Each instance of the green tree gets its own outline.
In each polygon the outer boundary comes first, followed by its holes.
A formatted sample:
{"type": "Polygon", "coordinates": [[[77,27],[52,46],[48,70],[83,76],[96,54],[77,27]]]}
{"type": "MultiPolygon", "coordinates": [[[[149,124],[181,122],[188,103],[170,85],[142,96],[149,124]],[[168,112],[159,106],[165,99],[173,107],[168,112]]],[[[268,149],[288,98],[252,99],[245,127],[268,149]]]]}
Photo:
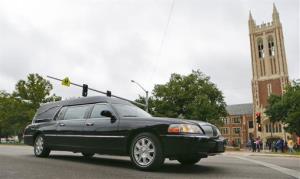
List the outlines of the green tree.
{"type": "Polygon", "coordinates": [[[285,129],[290,133],[296,133],[299,137],[300,135],[300,84],[294,82],[286,88],[286,93],[285,93],[281,96],[271,95],[268,99],[268,105],[266,109],[265,113],[273,123],[279,121],[285,124],[287,124],[286,125],[285,129]]]}
{"type": "Polygon", "coordinates": [[[27,77],[27,81],[23,80],[18,81],[15,88],[15,92],[12,94],[16,97],[18,97],[23,100],[27,100],[30,101],[34,109],[37,109],[40,105],[42,103],[53,101],[57,101],[61,100],[61,97],[56,96],[55,94],[50,96],[50,92],[53,88],[52,84],[47,80],[46,80],[41,76],[38,74],[29,74],[27,77]]]}
{"type": "Polygon", "coordinates": [[[266,107],[265,114],[268,116],[272,126],[271,131],[271,135],[272,137],[274,123],[282,121],[283,118],[285,118],[287,110],[283,107],[283,103],[281,99],[281,96],[278,96],[273,94],[269,96],[268,101],[268,106],[266,107]]]}
{"type": "Polygon", "coordinates": [[[1,109],[0,116],[0,125],[1,131],[5,134],[9,136],[12,135],[17,135],[21,142],[22,138],[23,131],[26,125],[30,123],[35,112],[35,110],[31,108],[33,107],[27,102],[21,101],[20,99],[16,99],[12,97],[11,97],[4,99],[0,100],[0,105],[1,109]]]}
{"type": "Polygon", "coordinates": [[[22,136],[25,126],[29,124],[33,117],[35,112],[40,105],[42,103],[61,100],[61,97],[54,95],[56,94],[50,95],[50,93],[53,87],[50,82],[44,79],[38,74],[29,74],[26,81],[25,80],[21,80],[16,84],[16,88],[12,95],[5,92],[4,91],[0,92],[0,129],[1,135],[9,136],[14,135],[18,135],[20,141],[22,140],[22,136]]]}
{"type": "Polygon", "coordinates": [[[156,116],[177,117],[189,119],[200,120],[210,122],[218,125],[222,124],[220,118],[227,115],[226,108],[226,103],[224,102],[224,98],[221,91],[211,82],[209,77],[197,70],[188,75],[172,74],[170,80],[166,84],[160,85],[155,85],[153,93],[153,97],[151,99],[150,106],[152,113],[156,116]]]}
{"type": "Polygon", "coordinates": [[[6,114],[7,112],[6,107],[8,102],[9,94],[4,91],[0,91],[0,137],[7,137],[9,132],[5,126],[4,124],[7,114],[6,114]]]}
{"type": "MultiPolygon", "coordinates": [[[[148,110],[149,110],[148,112],[153,115],[155,115],[154,109],[155,110],[154,106],[154,102],[153,97],[150,96],[148,99],[148,110]]],[[[136,102],[140,103],[145,104],[145,97],[143,97],[139,95],[139,98],[135,100],[136,102]]],[[[144,110],[145,108],[144,106],[140,106],[138,105],[140,108],[144,110]]]]}

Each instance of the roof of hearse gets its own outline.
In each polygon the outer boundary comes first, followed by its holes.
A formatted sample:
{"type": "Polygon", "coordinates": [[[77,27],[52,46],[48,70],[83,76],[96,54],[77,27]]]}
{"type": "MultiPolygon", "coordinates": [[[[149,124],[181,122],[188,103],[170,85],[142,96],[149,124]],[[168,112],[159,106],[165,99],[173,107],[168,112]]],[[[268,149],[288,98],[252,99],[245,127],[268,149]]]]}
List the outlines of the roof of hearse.
{"type": "Polygon", "coordinates": [[[35,118],[47,118],[52,119],[61,107],[66,106],[81,105],[85,104],[102,103],[112,103],[125,104],[129,104],[133,105],[130,102],[112,97],[102,96],[94,96],[90,97],[82,97],[74,99],[58,101],[56,102],[51,102],[43,104],[40,107],[37,111],[35,118]]]}

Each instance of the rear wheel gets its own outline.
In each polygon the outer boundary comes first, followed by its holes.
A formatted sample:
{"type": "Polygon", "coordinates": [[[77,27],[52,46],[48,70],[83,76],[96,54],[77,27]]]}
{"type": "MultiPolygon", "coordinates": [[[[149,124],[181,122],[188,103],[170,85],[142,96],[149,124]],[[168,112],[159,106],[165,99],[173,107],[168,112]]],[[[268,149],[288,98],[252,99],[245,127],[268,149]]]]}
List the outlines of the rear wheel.
{"type": "Polygon", "coordinates": [[[197,163],[201,160],[201,157],[197,156],[181,156],[183,157],[179,157],[177,160],[183,165],[193,165],[197,163]]]}
{"type": "Polygon", "coordinates": [[[50,149],[46,146],[45,139],[44,135],[40,134],[36,137],[34,145],[34,152],[35,156],[40,157],[48,157],[50,153],[50,149]]]}
{"type": "Polygon", "coordinates": [[[82,152],[82,155],[87,158],[91,158],[96,154],[94,153],[82,152]]]}
{"type": "Polygon", "coordinates": [[[130,154],[131,160],[135,166],[136,167],[143,170],[152,170],[156,169],[162,165],[164,161],[164,159],[163,154],[160,142],[156,136],[150,133],[143,133],[139,134],[133,139],[130,150],[130,154]]]}

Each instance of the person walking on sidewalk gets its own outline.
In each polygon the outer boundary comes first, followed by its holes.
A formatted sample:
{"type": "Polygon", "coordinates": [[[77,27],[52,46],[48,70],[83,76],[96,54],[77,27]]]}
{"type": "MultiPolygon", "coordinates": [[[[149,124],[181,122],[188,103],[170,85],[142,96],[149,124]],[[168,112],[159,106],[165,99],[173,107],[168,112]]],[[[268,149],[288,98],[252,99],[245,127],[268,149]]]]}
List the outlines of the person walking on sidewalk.
{"type": "Polygon", "coordinates": [[[272,152],[277,152],[276,144],[276,140],[275,139],[272,143],[272,152]]]}
{"type": "Polygon", "coordinates": [[[294,147],[294,143],[292,139],[290,138],[288,138],[288,145],[287,143],[288,147],[288,152],[290,153],[294,153],[295,151],[293,147],[294,147]]]}
{"type": "Polygon", "coordinates": [[[257,152],[260,152],[261,145],[260,147],[261,144],[260,137],[256,138],[256,141],[255,141],[257,152]]]}
{"type": "Polygon", "coordinates": [[[252,148],[252,143],[250,138],[247,143],[247,146],[245,147],[247,147],[250,152],[252,148]]]}
{"type": "Polygon", "coordinates": [[[252,152],[256,152],[256,144],[254,139],[252,138],[251,138],[252,152]]]}
{"type": "Polygon", "coordinates": [[[284,143],[283,139],[278,139],[276,143],[276,148],[279,153],[280,150],[283,154],[284,150],[284,143]]]}

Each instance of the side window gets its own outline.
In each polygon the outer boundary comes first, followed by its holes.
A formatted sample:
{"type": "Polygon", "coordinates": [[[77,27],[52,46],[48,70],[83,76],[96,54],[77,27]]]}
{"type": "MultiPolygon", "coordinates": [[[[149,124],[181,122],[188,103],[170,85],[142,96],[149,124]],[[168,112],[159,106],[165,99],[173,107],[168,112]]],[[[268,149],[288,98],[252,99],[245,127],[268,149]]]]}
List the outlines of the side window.
{"type": "Polygon", "coordinates": [[[75,106],[67,107],[64,117],[64,120],[68,120],[72,119],[76,120],[77,119],[83,119],[85,115],[85,114],[89,108],[88,104],[83,106],[75,106]]]}
{"type": "Polygon", "coordinates": [[[63,120],[63,114],[65,113],[66,109],[66,107],[64,107],[60,109],[59,113],[55,116],[54,120],[63,120]]]}
{"type": "Polygon", "coordinates": [[[107,104],[96,104],[93,109],[91,114],[90,118],[107,118],[106,116],[102,116],[101,113],[102,111],[106,110],[111,111],[111,110],[107,104]]]}

